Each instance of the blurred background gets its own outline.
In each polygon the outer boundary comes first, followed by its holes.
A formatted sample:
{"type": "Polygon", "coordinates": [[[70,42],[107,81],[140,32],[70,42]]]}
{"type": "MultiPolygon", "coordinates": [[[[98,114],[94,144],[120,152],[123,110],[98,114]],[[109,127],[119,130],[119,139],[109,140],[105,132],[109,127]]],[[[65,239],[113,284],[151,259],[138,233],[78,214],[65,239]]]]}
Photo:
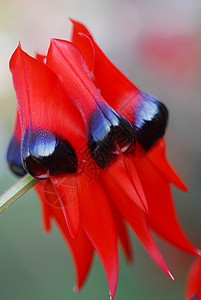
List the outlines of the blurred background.
{"type": "MultiPolygon", "coordinates": [[[[97,42],[109,57],[137,86],[163,100],[170,112],[169,126],[166,134],[168,158],[188,185],[190,191],[186,194],[173,188],[174,198],[179,219],[186,234],[197,247],[201,247],[201,186],[200,182],[201,174],[201,105],[200,101],[201,83],[201,0],[195,0],[87,0],[0,0],[0,158],[0,195],[18,180],[8,171],[5,160],[6,149],[13,127],[16,102],[11,77],[8,66],[9,58],[20,40],[24,50],[33,56],[36,50],[45,53],[48,47],[50,38],[54,37],[66,39],[70,36],[71,25],[67,18],[72,17],[86,24],[94,35],[97,42]]],[[[6,300],[17,299],[82,300],[94,299],[98,300],[109,299],[106,278],[100,262],[96,255],[88,280],[79,294],[73,294],[74,270],[69,251],[54,225],[52,234],[46,235],[42,231],[39,202],[32,190],[0,216],[0,299],[6,300]]],[[[128,266],[120,252],[120,266],[119,279],[115,299],[166,300],[184,300],[184,287],[186,274],[193,258],[177,250],[156,238],[160,248],[175,278],[174,283],[154,264],[132,233],[132,241],[134,249],[134,263],[128,266]]]]}

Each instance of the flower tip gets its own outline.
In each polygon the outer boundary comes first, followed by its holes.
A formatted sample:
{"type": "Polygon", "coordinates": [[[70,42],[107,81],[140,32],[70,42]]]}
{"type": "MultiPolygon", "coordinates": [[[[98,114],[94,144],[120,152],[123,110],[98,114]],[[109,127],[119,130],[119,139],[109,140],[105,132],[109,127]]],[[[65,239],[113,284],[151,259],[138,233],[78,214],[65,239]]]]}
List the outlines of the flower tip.
{"type": "Polygon", "coordinates": [[[188,188],[186,184],[183,182],[182,190],[185,192],[188,192],[188,188]]]}
{"type": "Polygon", "coordinates": [[[13,53],[10,59],[9,63],[9,67],[11,71],[12,74],[12,69],[15,65],[16,64],[16,60],[19,58],[22,53],[24,53],[24,51],[22,49],[20,41],[19,42],[19,43],[17,47],[13,53]]]}
{"type": "Polygon", "coordinates": [[[74,25],[77,25],[75,24],[80,22],[78,22],[72,18],[70,17],[68,18],[70,22],[74,25]]]}
{"type": "Polygon", "coordinates": [[[54,44],[56,41],[56,39],[55,38],[51,38],[50,41],[50,45],[54,44]]]}
{"type": "Polygon", "coordinates": [[[168,271],[168,275],[170,278],[171,279],[174,281],[175,279],[173,275],[172,275],[170,271],[168,271]]]}
{"type": "MultiPolygon", "coordinates": [[[[59,39],[55,38],[51,38],[50,41],[50,48],[53,47],[53,49],[58,48],[60,49],[64,42],[64,40],[59,39]]],[[[65,41],[65,45],[66,43],[70,43],[71,42],[65,41]]],[[[50,49],[48,52],[49,54],[50,49]]],[[[47,56],[48,58],[48,55],[47,56]]]]}
{"type": "Polygon", "coordinates": [[[172,182],[175,186],[184,192],[188,192],[188,188],[184,181],[179,177],[180,176],[176,174],[177,178],[177,182],[172,182]]]}
{"type": "Polygon", "coordinates": [[[73,292],[77,294],[77,292],[78,294],[80,290],[77,284],[75,286],[74,284],[73,291],[73,292]]]}
{"type": "Polygon", "coordinates": [[[74,23],[74,19],[70,17],[68,17],[68,18],[71,23],[74,23]]]}

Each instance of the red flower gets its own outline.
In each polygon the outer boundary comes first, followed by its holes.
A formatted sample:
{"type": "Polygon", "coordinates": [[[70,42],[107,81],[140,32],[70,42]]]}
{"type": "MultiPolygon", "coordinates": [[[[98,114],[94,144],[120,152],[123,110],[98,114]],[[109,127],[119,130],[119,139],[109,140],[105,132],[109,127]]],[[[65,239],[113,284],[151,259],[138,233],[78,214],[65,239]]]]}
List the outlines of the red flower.
{"type": "Polygon", "coordinates": [[[196,258],[190,269],[187,279],[186,288],[186,300],[200,300],[201,298],[201,258],[199,257],[197,258],[196,258]]]}
{"type": "Polygon", "coordinates": [[[150,255],[166,274],[172,276],[153,238],[151,230],[153,230],[168,242],[189,253],[197,254],[198,250],[188,241],[179,225],[175,211],[170,188],[171,183],[184,190],[186,186],[172,168],[166,158],[164,135],[168,114],[166,107],[158,99],[141,91],[135,86],[110,62],[97,45],[88,31],[82,24],[72,21],[74,26],[72,42],[52,39],[47,56],[37,56],[37,59],[31,57],[18,46],[11,59],[10,66],[18,102],[18,108],[14,135],[8,149],[8,162],[12,170],[20,176],[25,171],[37,178],[43,179],[34,187],[41,201],[44,228],[47,233],[51,228],[51,220],[55,221],[71,250],[76,269],[76,290],[80,289],[90,268],[94,250],[98,253],[106,273],[112,299],[115,293],[118,274],[118,238],[129,261],[132,257],[131,247],[126,225],[129,224],[150,255]]]}

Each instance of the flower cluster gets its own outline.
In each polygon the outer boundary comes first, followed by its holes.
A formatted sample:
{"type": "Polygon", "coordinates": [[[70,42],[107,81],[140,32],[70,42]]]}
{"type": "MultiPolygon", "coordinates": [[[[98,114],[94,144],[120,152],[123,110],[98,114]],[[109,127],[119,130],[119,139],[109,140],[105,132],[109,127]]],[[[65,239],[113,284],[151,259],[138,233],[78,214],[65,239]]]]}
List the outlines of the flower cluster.
{"type": "Polygon", "coordinates": [[[51,221],[55,221],[71,251],[76,271],[76,290],[81,289],[90,268],[94,252],[96,251],[104,267],[108,281],[111,299],[114,297],[118,275],[118,242],[119,240],[128,261],[133,260],[127,224],[131,227],[151,257],[168,276],[172,276],[152,236],[152,230],[169,243],[191,254],[198,254],[198,250],[190,243],[179,225],[173,202],[170,185],[173,184],[184,191],[188,189],[166,159],[164,137],[168,116],[168,111],[164,104],[156,98],[143,92],[125,77],[108,59],[96,43],[88,30],[82,24],[72,20],[73,32],[71,41],[52,39],[46,56],[38,55],[34,58],[25,53],[19,45],[12,56],[10,66],[17,98],[17,109],[14,133],[8,148],[7,157],[9,166],[14,173],[21,176],[27,173],[41,180],[34,186],[41,202],[44,230],[48,233],[51,229],[51,221]]]}

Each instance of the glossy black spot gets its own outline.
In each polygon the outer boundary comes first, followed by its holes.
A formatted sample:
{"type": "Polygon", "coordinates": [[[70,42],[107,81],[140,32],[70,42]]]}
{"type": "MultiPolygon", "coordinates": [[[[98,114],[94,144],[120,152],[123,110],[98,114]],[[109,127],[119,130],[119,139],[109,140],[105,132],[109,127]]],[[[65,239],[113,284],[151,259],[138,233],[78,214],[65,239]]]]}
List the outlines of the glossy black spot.
{"type": "Polygon", "coordinates": [[[117,114],[113,109],[108,106],[99,103],[99,107],[93,111],[88,121],[87,128],[87,139],[89,151],[92,158],[96,163],[99,167],[103,169],[109,163],[111,159],[118,155],[118,151],[127,152],[134,152],[135,148],[135,137],[133,129],[130,123],[123,117],[117,114]]]}
{"type": "Polygon", "coordinates": [[[140,145],[147,151],[152,147],[155,142],[164,136],[165,130],[167,125],[168,117],[168,111],[165,105],[156,98],[148,94],[142,92],[139,96],[138,104],[135,108],[134,115],[133,127],[136,134],[136,138],[140,145]]]}
{"type": "Polygon", "coordinates": [[[76,173],[77,169],[77,157],[75,152],[71,145],[68,141],[54,133],[44,130],[34,130],[30,129],[26,130],[22,137],[21,150],[22,161],[25,169],[33,176],[37,178],[44,179],[48,177],[48,173],[50,175],[66,173],[76,173]]]}
{"type": "Polygon", "coordinates": [[[197,300],[198,298],[197,299],[197,294],[196,294],[190,299],[193,300],[197,300]]]}
{"type": "Polygon", "coordinates": [[[20,146],[19,142],[15,136],[13,136],[10,141],[7,151],[7,162],[9,167],[12,172],[18,176],[23,176],[27,173],[26,172],[23,167],[21,159],[20,150],[20,146]]]}

